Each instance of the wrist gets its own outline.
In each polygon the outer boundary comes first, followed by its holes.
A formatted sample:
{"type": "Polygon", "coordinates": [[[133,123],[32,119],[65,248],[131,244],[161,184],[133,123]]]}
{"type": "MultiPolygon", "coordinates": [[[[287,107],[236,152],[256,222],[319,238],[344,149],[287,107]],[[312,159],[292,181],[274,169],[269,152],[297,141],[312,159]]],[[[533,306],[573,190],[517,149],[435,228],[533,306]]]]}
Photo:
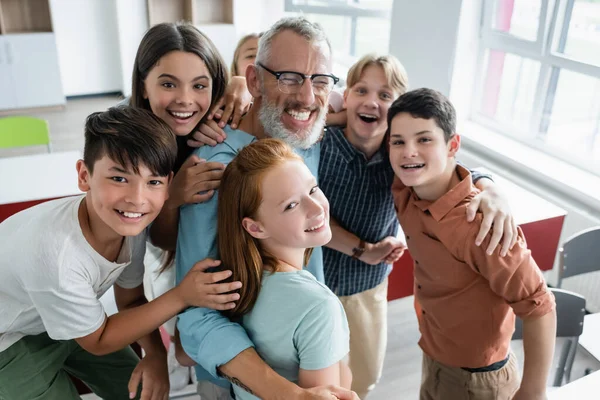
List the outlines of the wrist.
{"type": "Polygon", "coordinates": [[[183,289],[180,284],[176,286],[164,295],[169,295],[173,298],[170,299],[176,306],[179,311],[178,312],[182,311],[186,308],[192,306],[186,300],[183,289]]]}
{"type": "Polygon", "coordinates": [[[360,259],[363,254],[366,250],[366,246],[367,244],[364,240],[360,239],[359,243],[352,249],[352,258],[356,259],[360,259]]]}

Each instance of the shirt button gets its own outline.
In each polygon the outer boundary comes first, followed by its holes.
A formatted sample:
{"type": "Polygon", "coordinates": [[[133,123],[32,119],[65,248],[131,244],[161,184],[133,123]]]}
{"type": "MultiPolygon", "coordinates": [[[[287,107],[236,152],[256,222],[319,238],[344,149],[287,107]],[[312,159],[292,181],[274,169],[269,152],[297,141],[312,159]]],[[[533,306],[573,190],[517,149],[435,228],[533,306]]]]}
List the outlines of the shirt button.
{"type": "Polygon", "coordinates": [[[417,288],[420,289],[422,288],[421,285],[418,285],[417,288]]]}
{"type": "Polygon", "coordinates": [[[425,315],[426,314],[425,310],[422,310],[422,314],[425,315]]]}
{"type": "Polygon", "coordinates": [[[418,260],[415,260],[415,264],[419,265],[417,264],[419,264],[418,260]]]}
{"type": "Polygon", "coordinates": [[[410,238],[410,236],[407,235],[406,238],[408,241],[410,238]]]}

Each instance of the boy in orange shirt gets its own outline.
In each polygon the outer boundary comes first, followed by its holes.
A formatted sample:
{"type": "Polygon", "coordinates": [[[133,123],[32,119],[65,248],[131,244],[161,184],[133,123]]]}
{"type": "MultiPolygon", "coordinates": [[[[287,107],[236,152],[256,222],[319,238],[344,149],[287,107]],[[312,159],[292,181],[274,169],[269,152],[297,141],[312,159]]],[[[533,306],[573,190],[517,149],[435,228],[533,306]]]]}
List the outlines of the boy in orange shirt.
{"type": "Polygon", "coordinates": [[[543,276],[533,259],[520,229],[517,243],[504,258],[496,251],[489,256],[485,250],[490,239],[489,234],[481,247],[474,244],[482,219],[480,213],[472,224],[464,218],[467,206],[478,191],[472,183],[470,172],[456,163],[455,156],[460,146],[460,138],[456,133],[456,115],[453,106],[445,96],[431,89],[417,89],[400,96],[388,111],[388,134],[390,146],[390,159],[396,178],[392,189],[398,217],[406,236],[408,247],[414,259],[415,293],[421,337],[419,344],[423,351],[423,373],[420,398],[424,400],[451,399],[545,399],[545,387],[553,356],[556,325],[555,303],[552,293],[548,291],[543,276]],[[523,319],[525,360],[523,378],[520,384],[516,360],[509,348],[516,315],[523,319]]]}

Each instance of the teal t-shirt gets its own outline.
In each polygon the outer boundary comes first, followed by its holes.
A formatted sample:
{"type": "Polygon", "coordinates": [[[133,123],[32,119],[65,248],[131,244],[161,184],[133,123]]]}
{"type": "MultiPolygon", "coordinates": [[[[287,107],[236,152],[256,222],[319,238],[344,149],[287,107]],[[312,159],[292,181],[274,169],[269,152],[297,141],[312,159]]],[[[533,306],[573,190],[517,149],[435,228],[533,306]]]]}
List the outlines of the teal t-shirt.
{"type": "MultiPolygon", "coordinates": [[[[191,307],[179,315],[177,325],[179,330],[182,347],[189,356],[197,362],[196,373],[198,380],[209,380],[221,386],[229,386],[228,381],[218,377],[216,368],[228,362],[244,350],[253,346],[245,331],[239,324],[232,322],[218,311],[208,309],[191,307]]],[[[176,253],[176,282],[178,285],[195,263],[208,257],[218,259],[217,232],[217,213],[218,191],[211,199],[203,203],[183,205],[180,209],[180,215],[176,253]]],[[[226,125],[227,140],[213,147],[206,146],[196,149],[194,153],[202,159],[228,164],[243,147],[255,141],[255,137],[240,130],[233,130],[226,125]]],[[[295,151],[301,156],[313,175],[317,177],[320,154],[320,148],[318,144],[308,149],[295,151]]],[[[319,247],[314,249],[307,268],[320,282],[324,282],[322,249],[319,247]]]]}
{"type": "MultiPolygon", "coordinates": [[[[342,360],[349,353],[349,331],[346,316],[342,305],[337,297],[323,284],[317,281],[311,273],[302,270],[293,272],[264,273],[261,290],[253,309],[243,317],[242,324],[261,358],[276,372],[283,377],[293,382],[298,383],[299,369],[312,370],[324,369],[342,360]]],[[[258,398],[233,385],[237,400],[253,400],[258,398]]]]}

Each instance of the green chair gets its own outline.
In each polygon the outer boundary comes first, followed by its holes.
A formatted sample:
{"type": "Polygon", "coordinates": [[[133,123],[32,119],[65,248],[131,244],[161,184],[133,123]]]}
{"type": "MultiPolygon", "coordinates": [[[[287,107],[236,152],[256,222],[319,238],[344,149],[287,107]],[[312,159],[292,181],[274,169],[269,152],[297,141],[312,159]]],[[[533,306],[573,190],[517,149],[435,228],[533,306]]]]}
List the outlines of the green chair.
{"type": "Polygon", "coordinates": [[[0,118],[0,148],[10,148],[31,146],[40,145],[46,145],[50,153],[51,151],[51,146],[47,121],[32,117],[18,116],[8,117],[0,118]]]}

